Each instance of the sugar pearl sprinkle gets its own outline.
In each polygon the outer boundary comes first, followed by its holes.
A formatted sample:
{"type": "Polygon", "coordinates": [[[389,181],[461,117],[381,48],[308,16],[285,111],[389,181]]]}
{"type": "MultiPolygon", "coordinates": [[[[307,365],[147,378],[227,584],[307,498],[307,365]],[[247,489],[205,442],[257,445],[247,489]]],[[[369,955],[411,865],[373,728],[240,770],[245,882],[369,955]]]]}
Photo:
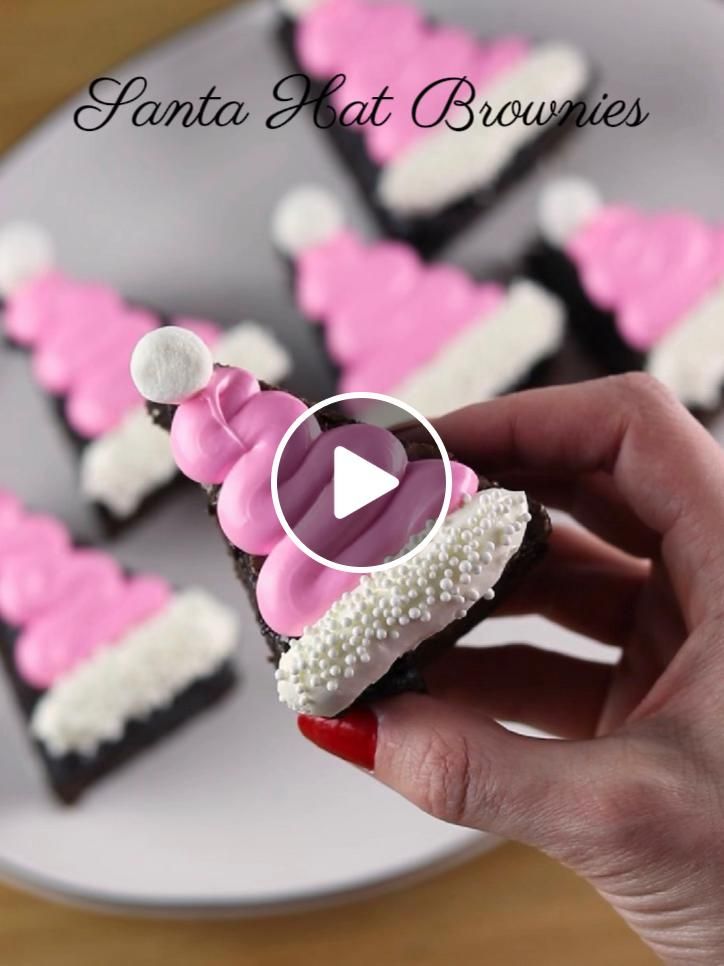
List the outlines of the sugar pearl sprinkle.
{"type": "MultiPolygon", "coordinates": [[[[279,699],[296,712],[331,717],[352,703],[368,686],[379,679],[401,655],[413,649],[453,621],[462,618],[479,599],[493,600],[494,588],[506,566],[523,542],[527,523],[531,520],[525,493],[492,488],[464,498],[463,505],[449,516],[434,539],[415,558],[392,569],[363,576],[355,589],[342,595],[316,624],[306,629],[283,656],[276,674],[279,699]]],[[[430,532],[432,521],[406,545],[405,552],[419,543],[430,532]]]]}

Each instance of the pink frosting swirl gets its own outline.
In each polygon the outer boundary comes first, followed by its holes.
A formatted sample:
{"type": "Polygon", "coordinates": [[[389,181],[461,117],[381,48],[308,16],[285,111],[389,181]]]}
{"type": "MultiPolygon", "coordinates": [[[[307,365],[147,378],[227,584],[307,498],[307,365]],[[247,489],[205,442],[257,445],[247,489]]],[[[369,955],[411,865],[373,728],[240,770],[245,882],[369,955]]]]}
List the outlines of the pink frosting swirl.
{"type": "Polygon", "coordinates": [[[710,226],[695,216],[684,213],[646,214],[625,206],[610,206],[602,208],[576,232],[566,245],[565,251],[577,267],[582,285],[589,299],[601,309],[615,314],[616,324],[623,339],[636,349],[643,351],[650,349],[716,286],[724,280],[724,228],[710,226]]]}
{"type": "Polygon", "coordinates": [[[0,490],[0,616],[4,622],[20,630],[15,646],[14,657],[19,674],[32,688],[47,688],[102,646],[108,646],[166,606],[171,594],[168,584],[160,578],[152,576],[126,576],[109,556],[97,551],[74,547],[66,530],[57,520],[47,516],[26,513],[15,497],[0,490]]]}
{"type": "MultiPolygon", "coordinates": [[[[133,348],[143,335],[160,324],[159,317],[146,310],[128,305],[115,290],[105,285],[78,282],[52,270],[34,278],[12,293],[5,314],[5,330],[11,341],[33,349],[33,373],[38,382],[47,392],[65,398],[65,413],[69,424],[82,438],[95,438],[115,427],[129,411],[139,405],[138,393],[130,377],[129,364],[133,348]]],[[[178,319],[175,324],[191,328],[209,344],[218,338],[219,330],[211,323],[190,319],[178,319]]]]}
{"type": "MultiPolygon", "coordinates": [[[[394,98],[390,119],[382,126],[365,125],[357,128],[364,138],[369,155],[380,165],[393,160],[432,131],[414,124],[411,117],[412,104],[419,93],[429,84],[442,78],[467,76],[479,90],[504,71],[511,69],[527,55],[530,43],[520,37],[502,37],[484,44],[459,28],[431,24],[412,4],[401,2],[376,2],[368,0],[325,0],[315,5],[298,21],[295,39],[296,55],[302,69],[317,79],[326,80],[338,73],[345,73],[348,81],[334,96],[338,108],[354,100],[368,100],[388,85],[394,98]]],[[[450,94],[450,87],[442,86],[429,95],[426,101],[426,117],[436,118],[450,94]]]]}
{"type": "MultiPolygon", "coordinates": [[[[280,441],[291,424],[306,408],[301,401],[282,391],[262,391],[251,373],[238,369],[217,368],[208,387],[177,407],[172,426],[172,445],[177,464],[184,474],[203,484],[221,484],[217,507],[219,524],[231,543],[248,554],[265,556],[256,589],[258,607],[266,623],[278,633],[295,637],[324,614],[335,600],[358,584],[360,575],[340,572],[314,562],[287,537],[276,516],[270,486],[272,462],[280,441]]],[[[409,463],[403,446],[391,432],[372,426],[346,425],[323,433],[315,419],[305,421],[285,449],[279,472],[279,497],[288,521],[303,542],[325,558],[364,568],[395,554],[440,511],[443,475],[441,461],[430,459],[409,463]],[[332,454],[340,444],[397,476],[401,484],[391,493],[341,521],[334,519],[332,500],[332,454]]],[[[464,493],[476,492],[478,481],[475,472],[454,462],[451,509],[458,507],[464,493]]]]}
{"type": "Polygon", "coordinates": [[[420,367],[427,363],[462,330],[495,311],[505,296],[503,287],[493,283],[478,283],[453,265],[426,265],[409,245],[399,242],[387,241],[367,243],[350,230],[339,232],[326,242],[303,251],[297,258],[296,297],[299,307],[307,317],[325,324],[328,351],[341,370],[340,391],[392,391],[420,367]]]}

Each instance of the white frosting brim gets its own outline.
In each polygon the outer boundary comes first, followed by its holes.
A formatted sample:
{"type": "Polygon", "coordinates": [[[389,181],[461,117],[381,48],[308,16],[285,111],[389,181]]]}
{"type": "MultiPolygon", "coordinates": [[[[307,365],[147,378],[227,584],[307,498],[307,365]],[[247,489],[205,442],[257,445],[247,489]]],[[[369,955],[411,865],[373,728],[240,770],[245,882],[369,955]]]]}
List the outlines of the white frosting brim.
{"type": "Polygon", "coordinates": [[[518,280],[512,284],[504,300],[497,309],[464,329],[424,366],[418,369],[391,391],[392,395],[411,405],[428,416],[434,417],[470,404],[492,398],[520,383],[534,366],[557,351],[563,340],[565,328],[565,311],[559,300],[534,283],[526,280],[518,280]]]}
{"type": "Polygon", "coordinates": [[[82,451],[80,469],[82,494],[87,498],[103,506],[119,518],[126,518],[133,514],[148,495],[171,482],[177,473],[177,468],[173,457],[168,433],[152,422],[142,404],[129,413],[115,429],[91,441],[82,451]]]}
{"type": "Polygon", "coordinates": [[[253,373],[256,378],[271,383],[277,383],[286,378],[291,370],[291,358],[283,346],[258,323],[248,320],[240,323],[224,333],[213,348],[214,361],[218,363],[246,369],[253,373]]]}
{"type": "Polygon", "coordinates": [[[713,409],[719,405],[724,384],[724,283],[702,300],[650,351],[646,366],[648,371],[671,389],[686,406],[713,409]]]}
{"type": "MultiPolygon", "coordinates": [[[[100,504],[120,519],[130,517],[151,493],[171,482],[177,473],[168,434],[152,423],[143,405],[139,404],[116,428],[89,442],[82,452],[80,468],[81,490],[86,498],[100,504]]],[[[223,334],[213,348],[214,360],[219,363],[247,368],[262,380],[275,383],[285,378],[291,368],[291,360],[284,348],[257,323],[245,320],[223,334]]]]}
{"type": "Polygon", "coordinates": [[[359,586],[336,601],[322,619],[305,632],[282,657],[277,671],[278,697],[294,711],[319,716],[333,716],[348,707],[370,685],[379,680],[398,658],[464,615],[481,597],[492,598],[494,587],[523,541],[530,517],[525,493],[493,488],[476,494],[449,516],[435,538],[409,562],[389,570],[364,576],[359,586]]]}
{"type": "MultiPolygon", "coordinates": [[[[539,137],[546,128],[525,125],[519,120],[509,126],[484,127],[477,113],[473,125],[468,131],[453,131],[441,124],[382,169],[377,189],[380,202],[389,210],[402,215],[431,215],[452,203],[495,182],[522,147],[539,137]]],[[[589,75],[587,63],[578,50],[562,44],[549,44],[533,49],[525,59],[480,89],[473,110],[487,102],[491,107],[491,117],[506,103],[517,100],[524,104],[575,99],[585,88],[589,75]]]]}
{"type": "Polygon", "coordinates": [[[121,640],[98,650],[94,655],[64,676],[41,697],[33,712],[30,725],[32,734],[52,756],[74,753],[91,756],[102,742],[119,742],[129,721],[146,719],[153,711],[166,707],[193,682],[212,675],[235,651],[238,626],[235,615],[204,591],[193,589],[176,594],[165,609],[130,632],[121,640]]]}

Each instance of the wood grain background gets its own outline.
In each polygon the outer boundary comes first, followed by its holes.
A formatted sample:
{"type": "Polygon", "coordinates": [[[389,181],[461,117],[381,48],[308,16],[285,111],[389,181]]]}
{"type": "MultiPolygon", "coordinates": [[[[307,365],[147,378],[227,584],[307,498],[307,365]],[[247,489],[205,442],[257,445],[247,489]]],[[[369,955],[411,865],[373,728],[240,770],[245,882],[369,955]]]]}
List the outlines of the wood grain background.
{"type": "MultiPolygon", "coordinates": [[[[415,888],[333,909],[270,920],[207,922],[167,922],[102,915],[54,905],[0,885],[0,962],[5,966],[163,966],[167,964],[216,966],[296,966],[300,964],[362,966],[378,963],[382,966],[436,966],[482,964],[498,966],[648,966],[656,960],[584,882],[533,851],[511,844],[415,888]]],[[[0,152],[5,150],[70,94],[118,61],[174,31],[229,5],[228,0],[0,0],[0,152]]]]}

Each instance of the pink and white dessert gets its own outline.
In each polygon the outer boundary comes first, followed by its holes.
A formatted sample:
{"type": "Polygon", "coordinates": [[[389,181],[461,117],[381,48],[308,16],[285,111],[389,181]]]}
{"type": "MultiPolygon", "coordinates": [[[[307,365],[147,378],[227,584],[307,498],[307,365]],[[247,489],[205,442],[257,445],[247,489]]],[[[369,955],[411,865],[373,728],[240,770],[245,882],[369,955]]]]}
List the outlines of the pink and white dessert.
{"type": "Polygon", "coordinates": [[[280,202],[273,216],[272,234],[276,247],[292,264],[296,305],[306,319],[322,327],[328,354],[339,371],[339,392],[374,391],[401,399],[431,417],[523,386],[536,368],[557,354],[565,336],[565,312],[561,302],[541,286],[522,276],[510,283],[480,282],[452,264],[424,262],[412,246],[397,240],[367,240],[345,225],[342,209],[324,189],[310,186],[295,190],[280,202]]]}
{"type": "MultiPolygon", "coordinates": [[[[131,353],[140,336],[164,324],[158,313],[127,302],[109,285],[75,280],[54,266],[52,243],[46,234],[34,226],[21,224],[7,226],[0,234],[0,295],[5,300],[2,330],[8,341],[32,353],[32,375],[40,387],[59,402],[63,420],[79,449],[81,493],[102,509],[107,522],[118,525],[136,516],[149,499],[165,489],[177,476],[166,435],[148,422],[128,370],[131,353]]],[[[291,363],[285,350],[256,322],[243,322],[226,330],[206,320],[174,317],[173,322],[198,334],[209,345],[218,361],[230,364],[242,363],[254,366],[262,378],[279,381],[287,375],[291,363]]]]}
{"type": "Polygon", "coordinates": [[[544,548],[549,526],[545,511],[525,496],[482,481],[469,467],[453,462],[450,509],[441,529],[424,544],[440,505],[441,462],[437,449],[406,444],[387,430],[322,414],[304,421],[287,448],[279,470],[279,493],[289,525],[305,544],[323,558],[363,569],[362,573],[335,570],[306,555],[285,532],[275,510],[270,482],[275,453],[287,430],[308,407],[292,394],[263,387],[247,369],[214,367],[206,345],[192,335],[170,327],[144,336],[134,353],[132,374],[155,419],[170,432],[173,454],[180,471],[203,486],[275,661],[279,699],[295,711],[332,717],[361,698],[420,687],[417,663],[428,652],[452,643],[489,613],[497,594],[506,592],[544,548]],[[398,478],[393,490],[340,521],[333,513],[333,452],[341,445],[398,478]],[[372,561],[392,560],[420,545],[417,555],[383,571],[366,572],[372,561]]]}
{"type": "Polygon", "coordinates": [[[542,149],[542,141],[557,129],[555,119],[547,124],[510,123],[505,104],[530,105],[533,116],[542,105],[576,103],[590,85],[590,69],[583,55],[570,44],[559,42],[536,43],[520,33],[482,39],[462,27],[432,21],[413,3],[403,0],[282,0],[284,43],[298,70],[315,80],[320,89],[339,74],[347,79],[330,97],[341,117],[329,130],[383,221],[385,228],[427,250],[441,243],[466,217],[493,203],[501,187],[526,170],[542,149]],[[339,124],[347,105],[370,101],[384,89],[393,100],[382,103],[374,122],[339,124]],[[471,116],[462,108],[443,109],[455,98],[470,102],[471,116]],[[440,83],[446,78],[465,78],[473,86],[455,90],[455,81],[440,83]],[[470,116],[475,118],[469,130],[455,130],[470,116]],[[483,125],[480,110],[492,123],[483,125]]]}
{"type": "Polygon", "coordinates": [[[53,517],[28,512],[12,494],[0,490],[0,653],[55,793],[66,802],[74,801],[90,784],[220,698],[234,682],[232,663],[238,631],[235,615],[200,588],[175,591],[158,575],[129,575],[106,552],[74,545],[66,528],[53,517]]]}
{"type": "Polygon", "coordinates": [[[707,414],[720,408],[724,376],[724,223],[710,223],[698,215],[680,210],[652,213],[628,203],[605,203],[591,184],[577,178],[552,183],[541,198],[539,220],[544,244],[531,260],[534,273],[568,302],[575,330],[611,370],[644,369],[662,381],[691,409],[707,414]]]}

